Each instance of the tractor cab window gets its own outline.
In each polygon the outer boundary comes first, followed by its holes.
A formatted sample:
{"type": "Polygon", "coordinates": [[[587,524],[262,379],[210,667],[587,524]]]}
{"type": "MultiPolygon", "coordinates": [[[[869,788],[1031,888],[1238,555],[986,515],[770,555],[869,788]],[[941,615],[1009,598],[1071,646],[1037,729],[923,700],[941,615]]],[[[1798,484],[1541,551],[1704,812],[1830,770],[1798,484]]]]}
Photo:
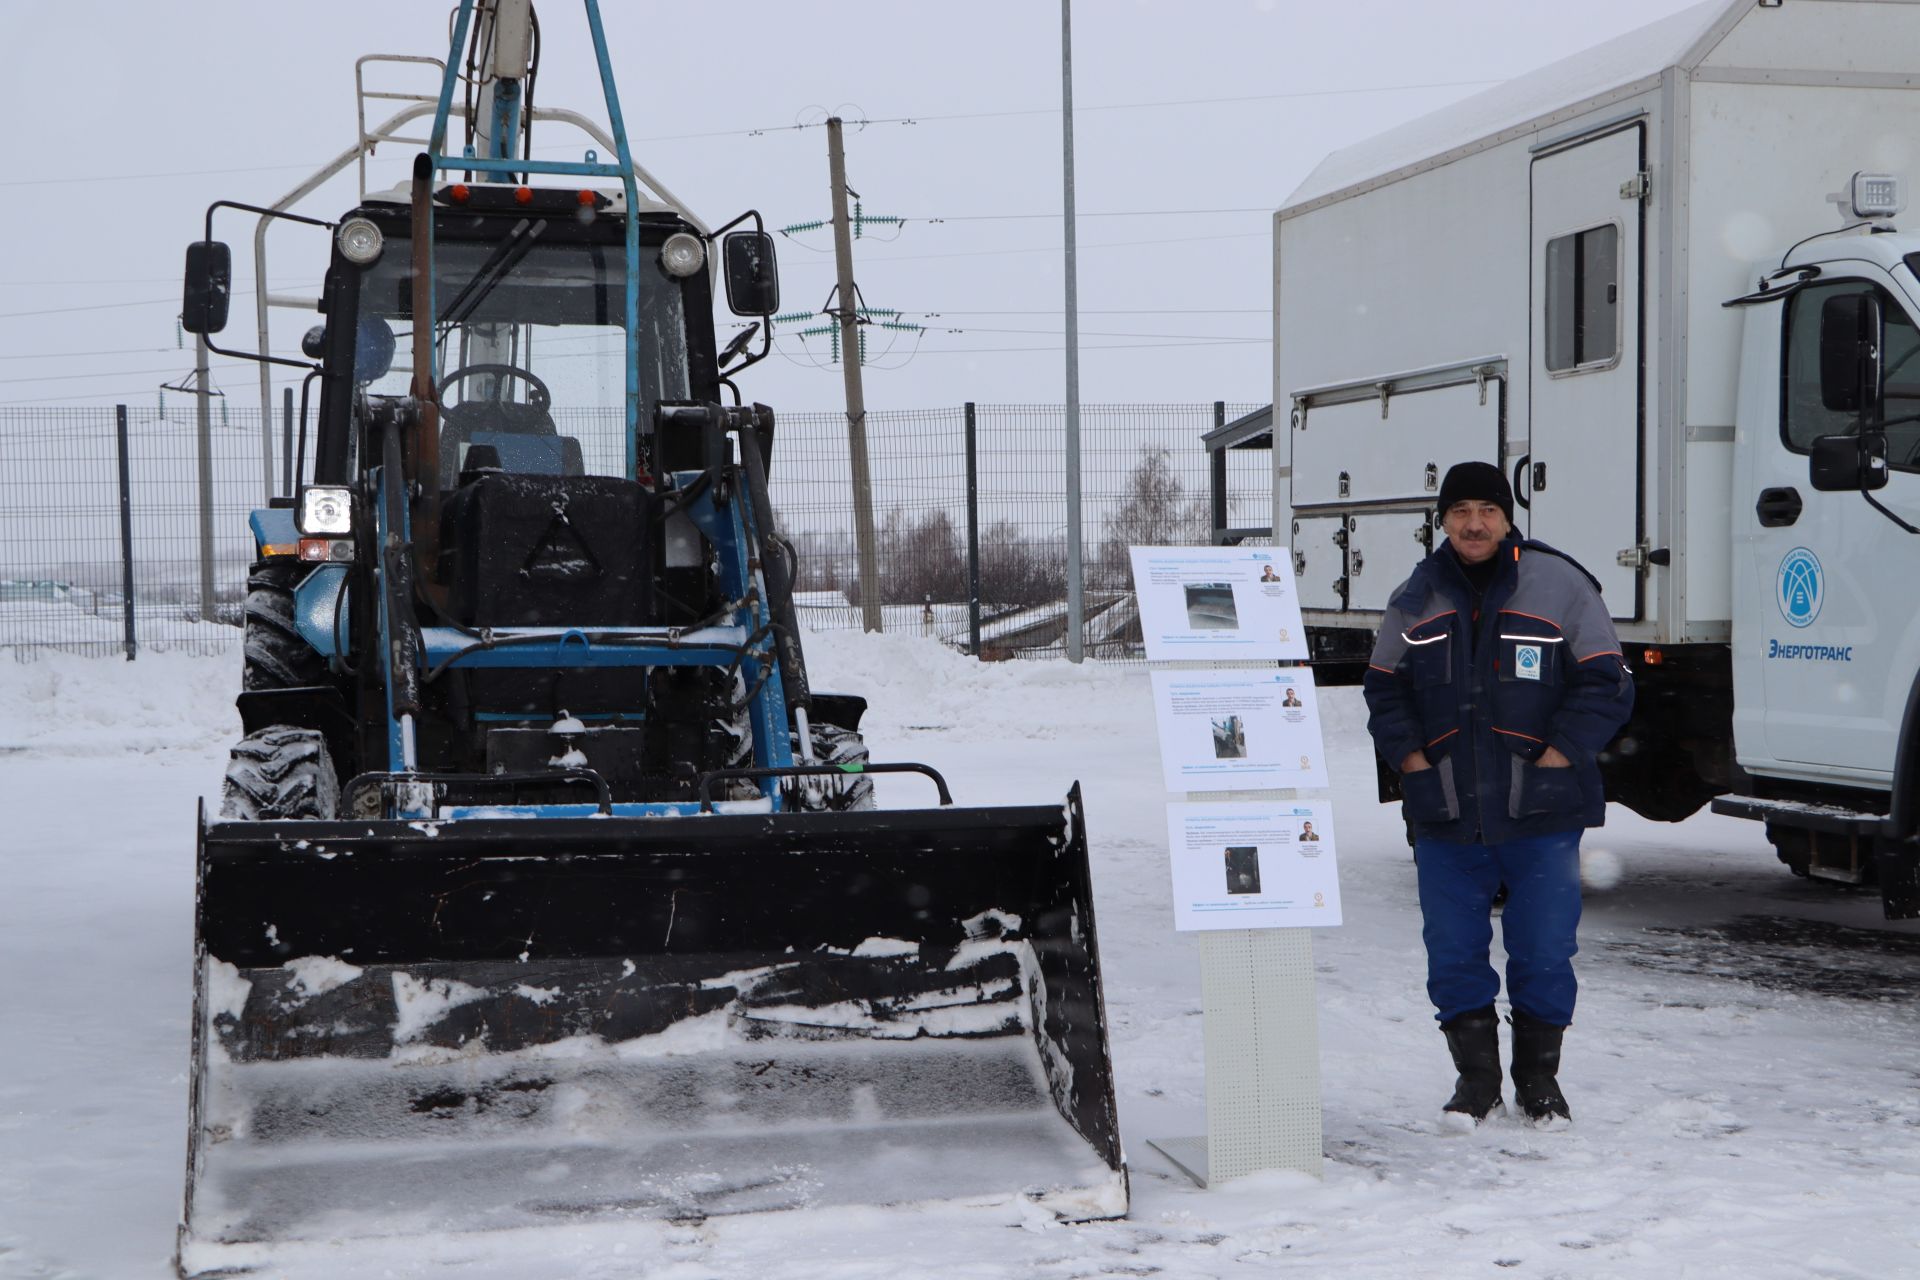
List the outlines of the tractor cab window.
{"type": "MultiPolygon", "coordinates": [[[[478,463],[511,472],[625,476],[627,464],[623,250],[619,243],[541,242],[535,221],[521,221],[500,240],[481,242],[441,238],[436,244],[434,340],[441,388],[441,487],[453,488],[462,469],[478,463]]],[[[643,423],[661,400],[689,397],[686,325],[679,283],[643,267],[639,296],[639,378],[643,423]]],[[[405,394],[411,382],[414,335],[408,246],[389,242],[389,252],[369,271],[362,290],[363,321],[390,327],[396,348],[388,372],[368,384],[375,393],[405,394]]]]}
{"type": "Polygon", "coordinates": [[[1858,430],[1857,414],[1825,409],[1821,397],[1819,348],[1822,306],[1829,297],[1870,292],[1879,297],[1884,319],[1881,386],[1890,464],[1897,469],[1920,472],[1920,365],[1920,332],[1901,304],[1885,290],[1863,280],[1841,280],[1807,285],[1787,299],[1787,347],[1785,352],[1783,438],[1790,449],[1807,454],[1819,436],[1852,434],[1858,430]]]}

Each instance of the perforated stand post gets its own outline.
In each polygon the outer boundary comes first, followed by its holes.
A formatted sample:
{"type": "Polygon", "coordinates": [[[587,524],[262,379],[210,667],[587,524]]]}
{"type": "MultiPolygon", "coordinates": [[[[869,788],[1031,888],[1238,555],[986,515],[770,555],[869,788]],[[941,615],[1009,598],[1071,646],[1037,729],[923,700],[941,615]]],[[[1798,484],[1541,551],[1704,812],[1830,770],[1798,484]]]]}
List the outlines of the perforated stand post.
{"type": "Polygon", "coordinates": [[[1152,1146],[1203,1187],[1260,1170],[1285,1169],[1321,1175],[1323,1137],[1315,990],[1310,929],[1209,930],[1200,937],[1203,1006],[1207,1131],[1204,1136],[1148,1140],[1152,1146]]]}

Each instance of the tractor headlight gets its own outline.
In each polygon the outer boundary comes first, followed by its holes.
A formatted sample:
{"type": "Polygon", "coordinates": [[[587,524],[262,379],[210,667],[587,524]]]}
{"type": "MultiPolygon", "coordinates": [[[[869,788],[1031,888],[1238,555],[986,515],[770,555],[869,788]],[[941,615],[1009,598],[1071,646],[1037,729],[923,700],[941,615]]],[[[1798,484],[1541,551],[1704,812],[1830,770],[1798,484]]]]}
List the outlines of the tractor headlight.
{"type": "Polygon", "coordinates": [[[678,278],[690,277],[700,270],[705,261],[705,249],[701,240],[692,234],[681,232],[671,236],[665,241],[660,254],[660,261],[663,268],[669,275],[678,278]]]}
{"type": "Polygon", "coordinates": [[[383,234],[373,222],[363,217],[349,218],[338,227],[336,241],[342,256],[355,265],[364,266],[371,264],[381,256],[384,244],[383,234]]]}
{"type": "Polygon", "coordinates": [[[297,523],[300,532],[305,535],[322,536],[342,536],[352,533],[352,509],[351,492],[347,487],[312,485],[302,491],[297,523]]]}

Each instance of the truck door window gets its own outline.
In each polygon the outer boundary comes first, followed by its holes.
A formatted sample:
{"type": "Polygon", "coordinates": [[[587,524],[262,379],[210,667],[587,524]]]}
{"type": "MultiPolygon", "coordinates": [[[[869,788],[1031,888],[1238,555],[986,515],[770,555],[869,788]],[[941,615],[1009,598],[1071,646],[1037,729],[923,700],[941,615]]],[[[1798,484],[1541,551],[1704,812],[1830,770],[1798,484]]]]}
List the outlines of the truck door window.
{"type": "Polygon", "coordinates": [[[1619,225],[1607,224],[1552,239],[1546,244],[1545,293],[1546,369],[1555,373],[1612,365],[1617,358],[1619,343],[1619,225]]]}
{"type": "Polygon", "coordinates": [[[1782,440],[1795,452],[1808,453],[1819,436],[1853,434],[1858,428],[1857,415],[1825,409],[1821,402],[1819,341],[1822,306],[1827,297],[1871,292],[1880,298],[1885,324],[1882,361],[1882,396],[1887,427],[1889,463],[1899,470],[1920,471],[1920,421],[1911,420],[1920,413],[1920,331],[1900,304],[1885,290],[1869,282],[1841,280],[1810,285],[1796,292],[1787,302],[1787,345],[1783,383],[1782,440]]]}

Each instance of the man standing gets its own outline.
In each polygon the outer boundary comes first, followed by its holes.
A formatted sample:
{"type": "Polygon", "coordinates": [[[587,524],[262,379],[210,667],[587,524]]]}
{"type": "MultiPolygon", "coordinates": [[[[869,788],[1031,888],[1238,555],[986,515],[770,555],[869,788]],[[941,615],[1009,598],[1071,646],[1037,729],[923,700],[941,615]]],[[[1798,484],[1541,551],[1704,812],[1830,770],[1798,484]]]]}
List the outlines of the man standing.
{"type": "Polygon", "coordinates": [[[1446,538],[1390,597],[1364,681],[1370,732],[1383,759],[1400,774],[1404,812],[1414,834],[1430,996],[1459,1076],[1442,1118],[1453,1127],[1471,1128],[1503,1104],[1495,998],[1501,983],[1489,961],[1493,896],[1504,882],[1509,894],[1502,918],[1516,1103],[1528,1122],[1550,1128],[1570,1123],[1570,1109],[1557,1081],[1563,1031],[1572,1021],[1576,987],[1572,966],[1580,910],[1579,845],[1582,829],[1603,823],[1605,801],[1596,758],[1631,713],[1634,690],[1598,583],[1568,556],[1512,533],[1513,495],[1503,471],[1485,462],[1452,466],[1441,485],[1437,509],[1446,538]]]}

